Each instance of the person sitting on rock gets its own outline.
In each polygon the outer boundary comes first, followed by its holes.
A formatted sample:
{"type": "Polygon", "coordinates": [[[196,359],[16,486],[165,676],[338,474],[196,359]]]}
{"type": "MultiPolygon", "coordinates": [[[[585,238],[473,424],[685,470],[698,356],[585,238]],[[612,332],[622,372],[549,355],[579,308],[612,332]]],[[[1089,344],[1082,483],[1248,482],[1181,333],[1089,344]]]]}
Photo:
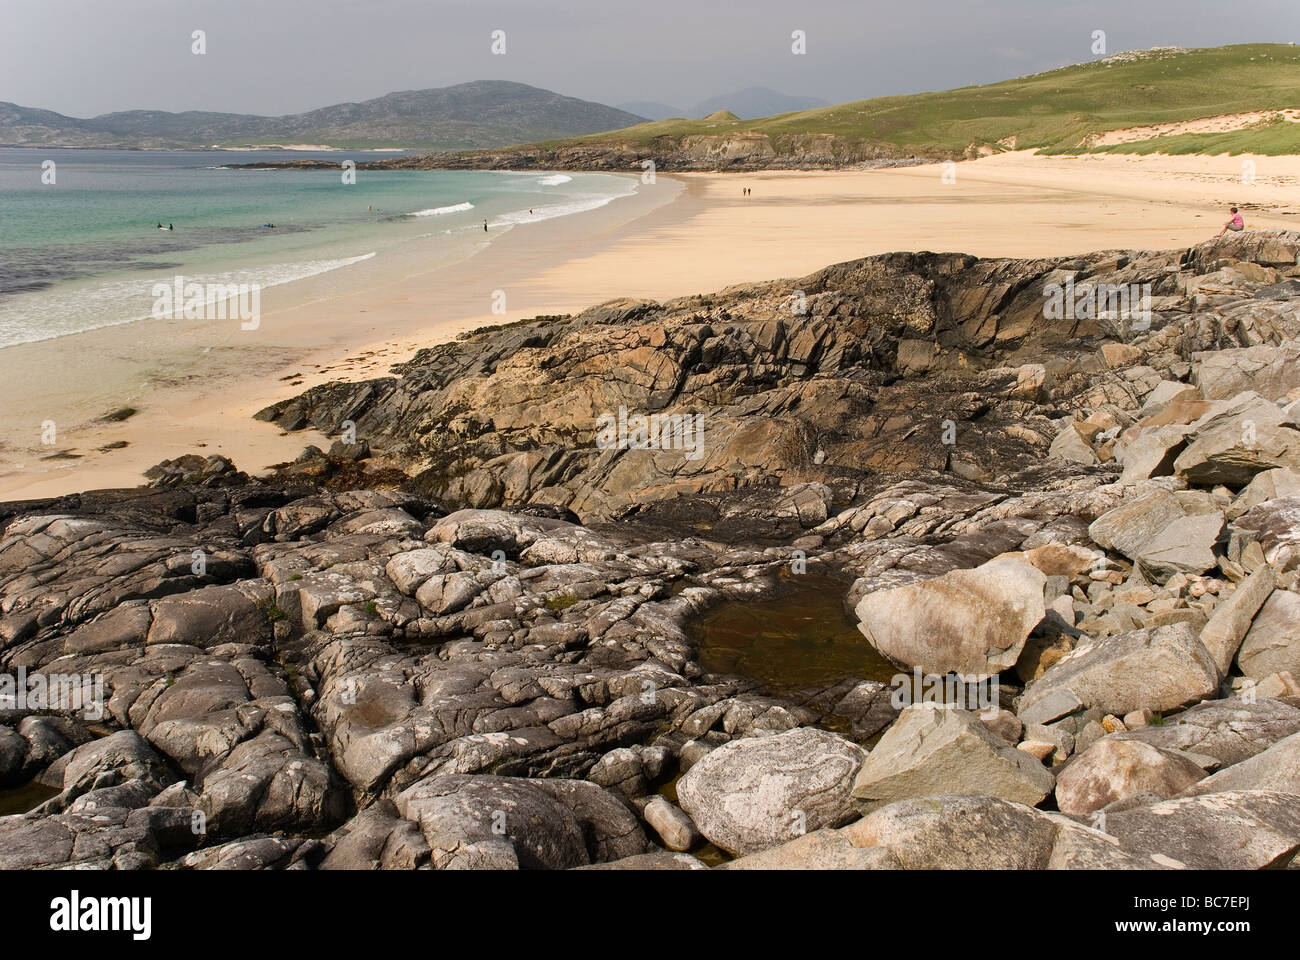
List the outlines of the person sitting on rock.
{"type": "Polygon", "coordinates": [[[1216,237],[1223,236],[1226,231],[1230,230],[1236,232],[1244,231],[1244,221],[1235,205],[1230,208],[1232,215],[1231,219],[1225,224],[1216,237]]]}

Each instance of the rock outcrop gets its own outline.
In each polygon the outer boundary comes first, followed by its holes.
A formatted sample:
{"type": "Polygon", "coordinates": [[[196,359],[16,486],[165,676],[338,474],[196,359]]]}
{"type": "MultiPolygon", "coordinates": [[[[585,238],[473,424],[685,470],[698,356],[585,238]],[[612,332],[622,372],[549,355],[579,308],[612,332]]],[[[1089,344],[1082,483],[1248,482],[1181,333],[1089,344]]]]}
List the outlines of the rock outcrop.
{"type": "Polygon", "coordinates": [[[285,429],[356,427],[357,435],[257,479],[223,459],[184,455],[160,465],[146,487],[0,505],[0,800],[0,867],[152,869],[684,869],[732,857],[727,869],[1146,869],[1287,867],[1300,849],[1298,569],[1300,562],[1300,429],[1294,357],[1300,337],[1300,235],[1268,230],[1217,239],[1187,251],[1120,251],[1029,261],[902,253],[836,265],[799,280],[752,284],[664,303],[619,300],[573,315],[486,329],[420,352],[386,379],[323,385],[261,412],[285,429]],[[1150,284],[1150,315],[1045,310],[1049,287],[1150,284]],[[747,637],[727,620],[758,600],[772,615],[747,637]],[[774,671],[751,667],[775,648],[786,658],[774,671]]]}

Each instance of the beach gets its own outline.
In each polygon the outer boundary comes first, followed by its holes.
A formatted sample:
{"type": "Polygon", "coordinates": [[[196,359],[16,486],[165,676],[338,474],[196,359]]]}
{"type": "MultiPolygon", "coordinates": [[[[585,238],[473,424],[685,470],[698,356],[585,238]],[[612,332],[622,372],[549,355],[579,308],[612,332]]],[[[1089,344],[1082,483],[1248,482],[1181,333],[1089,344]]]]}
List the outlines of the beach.
{"type": "Polygon", "coordinates": [[[326,446],[329,440],[309,430],[288,434],[251,418],[258,409],[324,381],[377,378],[418,350],[480,326],[575,311],[617,297],[665,298],[720,289],[731,284],[805,275],[829,264],[890,251],[925,250],[1003,257],[1063,256],[1107,249],[1183,248],[1214,235],[1238,202],[1249,229],[1291,229],[1297,224],[1300,157],[1034,156],[1024,150],[959,164],[841,172],[779,172],[667,176],[599,209],[514,228],[453,263],[429,267],[416,248],[265,291],[259,329],[242,332],[235,323],[219,337],[177,321],[149,320],[0,349],[0,373],[7,416],[0,430],[0,499],[25,499],[141,483],[143,470],[163,459],[189,453],[222,454],[250,474],[295,457],[308,442],[326,446]],[[57,442],[41,445],[43,424],[55,424],[57,442]],[[138,411],[122,421],[98,419],[124,407],[138,411]]]}

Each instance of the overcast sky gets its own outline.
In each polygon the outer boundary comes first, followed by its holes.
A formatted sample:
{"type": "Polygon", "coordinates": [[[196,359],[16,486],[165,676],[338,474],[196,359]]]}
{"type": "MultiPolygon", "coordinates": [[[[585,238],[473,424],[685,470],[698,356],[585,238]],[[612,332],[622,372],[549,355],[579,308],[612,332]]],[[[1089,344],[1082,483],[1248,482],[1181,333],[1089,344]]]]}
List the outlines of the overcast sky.
{"type": "Polygon", "coordinates": [[[479,79],[514,80],[605,103],[652,99],[679,107],[755,84],[835,102],[989,82],[1091,59],[1092,32],[1104,29],[1109,53],[1155,45],[1210,46],[1230,43],[1300,41],[1300,6],[1293,0],[987,0],[655,0],[284,0],[0,0],[0,100],[81,117],[135,108],[279,114],[370,98],[396,90],[444,86],[479,79]],[[791,32],[806,31],[807,54],[791,54],[791,32]],[[206,55],[191,54],[191,33],[206,31],[206,55]],[[491,54],[493,30],[506,33],[506,55],[491,54]]]}

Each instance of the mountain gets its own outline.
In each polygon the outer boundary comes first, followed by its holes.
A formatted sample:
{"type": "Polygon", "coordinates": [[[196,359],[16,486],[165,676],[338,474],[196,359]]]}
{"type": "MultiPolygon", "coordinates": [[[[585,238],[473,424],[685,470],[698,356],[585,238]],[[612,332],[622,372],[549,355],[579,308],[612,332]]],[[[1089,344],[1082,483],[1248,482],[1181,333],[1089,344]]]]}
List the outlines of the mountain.
{"type": "Polygon", "coordinates": [[[591,134],[644,122],[641,115],[514,82],[478,81],[444,88],[397,92],[360,103],[342,103],[303,113],[276,117],[195,111],[177,113],[143,110],[111,113],[88,119],[67,117],[51,111],[0,103],[0,146],[164,148],[294,144],[305,143],[355,148],[396,147],[453,150],[495,148],[526,141],[591,134]]]}
{"type": "Polygon", "coordinates": [[[753,86],[739,91],[707,99],[695,105],[688,113],[689,117],[703,118],[721,110],[728,110],[744,121],[784,113],[814,109],[832,105],[827,101],[814,97],[793,96],[759,86],[753,86]]]}
{"type": "Polygon", "coordinates": [[[752,120],[670,119],[584,137],[518,145],[502,151],[401,158],[406,167],[637,170],[648,157],[662,170],[817,169],[971,158],[1017,148],[1059,153],[1095,151],[1300,154],[1300,48],[1289,44],[1244,44],[1196,49],[1161,47],[1129,52],[988,85],[877,98],[752,120]]]}

